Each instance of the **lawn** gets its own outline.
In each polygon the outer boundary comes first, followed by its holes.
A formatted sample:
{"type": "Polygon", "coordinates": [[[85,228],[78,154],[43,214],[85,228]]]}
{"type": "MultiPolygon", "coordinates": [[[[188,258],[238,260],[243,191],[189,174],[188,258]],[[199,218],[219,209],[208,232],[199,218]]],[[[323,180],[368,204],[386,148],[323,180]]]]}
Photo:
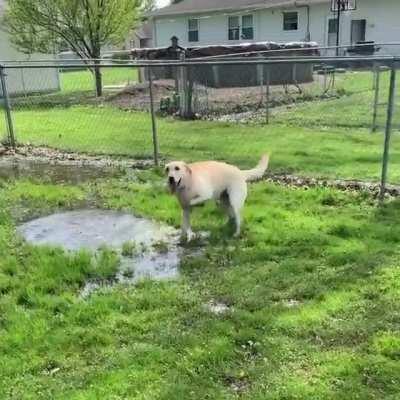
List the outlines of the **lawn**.
{"type": "MultiPolygon", "coordinates": [[[[63,93],[82,91],[94,91],[94,78],[90,71],[86,70],[80,71],[65,71],[60,73],[61,89],[63,93]]],[[[117,67],[113,68],[102,68],[103,82],[103,86],[122,85],[132,84],[137,81],[137,69],[133,68],[117,67]]]]}
{"type": "MultiPolygon", "coordinates": [[[[122,210],[178,227],[181,213],[174,198],[166,194],[160,170],[131,172],[118,178],[98,179],[75,185],[66,183],[55,185],[39,178],[0,182],[0,400],[70,399],[199,400],[311,400],[394,400],[400,398],[400,335],[399,200],[379,205],[364,193],[345,193],[325,188],[292,189],[264,182],[251,185],[244,213],[244,230],[239,240],[230,239],[222,213],[211,203],[194,210],[193,229],[211,232],[205,243],[192,243],[193,255],[182,258],[179,279],[164,282],[144,281],[135,286],[120,285],[98,291],[84,300],[79,293],[87,280],[113,279],[120,260],[112,249],[103,248],[96,257],[86,252],[70,253],[61,249],[28,245],[15,233],[17,224],[33,217],[86,206],[122,210]],[[211,302],[222,303],[228,307],[227,314],[215,315],[205,307],[211,302]]],[[[370,74],[359,72],[337,78],[341,98],[319,99],[274,109],[270,125],[177,120],[157,117],[161,156],[166,159],[222,159],[246,168],[254,165],[263,151],[271,152],[271,171],[332,178],[379,180],[383,135],[370,133],[372,91],[370,74]]],[[[151,123],[148,113],[119,110],[104,99],[96,103],[91,97],[92,79],[86,72],[62,73],[62,93],[13,101],[13,115],[18,142],[84,152],[147,158],[152,156],[151,123]]],[[[400,183],[400,137],[394,131],[389,171],[391,183],[400,183]]],[[[104,71],[104,85],[118,85],[135,79],[135,71],[120,68],[104,71]]],[[[379,108],[381,126],[384,121],[384,107],[379,108]]],[[[381,101],[388,95],[383,88],[381,101]]],[[[2,119],[0,129],[6,130],[2,119]]]]}
{"type": "Polygon", "coordinates": [[[96,260],[86,253],[65,253],[59,249],[30,247],[15,234],[15,224],[29,216],[48,213],[53,210],[80,207],[86,202],[107,208],[128,210],[175,226],[179,225],[179,210],[175,200],[164,192],[161,177],[155,172],[142,172],[136,180],[130,175],[118,179],[100,180],[76,186],[27,181],[1,182],[0,205],[0,399],[196,399],[306,400],[398,399],[400,395],[400,284],[399,254],[400,228],[398,221],[400,202],[394,201],[378,208],[366,195],[325,189],[291,189],[261,182],[251,186],[248,203],[244,212],[244,230],[241,239],[232,240],[227,235],[221,213],[211,204],[195,210],[193,223],[196,230],[211,230],[211,236],[199,256],[183,258],[180,279],[168,282],[143,282],[135,287],[121,286],[97,292],[85,300],[78,295],[86,279],[111,277],[117,268],[118,258],[106,248],[96,260]],[[230,307],[226,315],[214,315],[203,306],[211,301],[223,302],[230,307]]]}
{"type": "MultiPolygon", "coordinates": [[[[269,126],[255,125],[239,125],[201,121],[180,121],[162,118],[158,120],[160,150],[163,157],[189,160],[214,159],[226,160],[246,168],[254,165],[263,151],[272,152],[271,167],[273,172],[286,172],[332,178],[355,178],[365,180],[378,180],[380,175],[383,140],[382,133],[372,134],[366,129],[344,129],[330,127],[300,126],[278,123],[269,126]]],[[[151,124],[148,114],[140,112],[127,112],[110,107],[75,106],[67,108],[57,108],[20,111],[13,113],[19,141],[23,142],[70,150],[130,156],[138,158],[148,158],[152,156],[151,124]]],[[[400,137],[394,134],[392,144],[390,171],[390,181],[400,183],[400,137]]]]}
{"type": "MultiPolygon", "coordinates": [[[[161,156],[167,159],[180,158],[188,161],[208,158],[226,160],[242,167],[249,167],[255,163],[261,152],[269,151],[273,154],[271,167],[273,172],[287,172],[322,177],[370,180],[378,180],[380,176],[383,141],[383,130],[386,113],[386,106],[380,106],[378,116],[380,128],[376,134],[370,134],[372,118],[372,74],[368,72],[353,72],[337,77],[337,92],[342,94],[339,98],[321,99],[314,98],[310,101],[274,108],[270,125],[254,124],[249,125],[230,123],[198,121],[183,121],[162,117],[157,118],[157,124],[161,156]]],[[[153,152],[150,115],[146,112],[120,110],[106,99],[95,101],[85,92],[93,82],[89,72],[76,71],[62,74],[63,92],[46,96],[40,96],[15,100],[13,106],[13,118],[18,142],[49,146],[66,150],[129,156],[136,158],[150,158],[153,152]]],[[[392,183],[400,183],[400,139],[395,132],[392,142],[389,178],[392,183]]],[[[135,75],[131,68],[104,69],[104,84],[114,84],[123,82],[135,75]]],[[[388,73],[384,73],[381,80],[381,103],[387,96],[388,73]]],[[[398,114],[399,103],[395,113],[395,128],[398,128],[398,114]]],[[[5,131],[4,121],[0,120],[0,127],[5,131]]]]}

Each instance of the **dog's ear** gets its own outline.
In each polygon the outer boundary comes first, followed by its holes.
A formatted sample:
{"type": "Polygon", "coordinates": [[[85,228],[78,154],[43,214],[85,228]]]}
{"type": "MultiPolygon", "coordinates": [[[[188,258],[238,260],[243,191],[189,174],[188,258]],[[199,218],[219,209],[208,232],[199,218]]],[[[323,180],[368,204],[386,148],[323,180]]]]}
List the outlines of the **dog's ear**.
{"type": "Polygon", "coordinates": [[[191,175],[192,173],[192,171],[190,167],[186,164],[185,163],[185,168],[187,172],[187,173],[191,175]]]}

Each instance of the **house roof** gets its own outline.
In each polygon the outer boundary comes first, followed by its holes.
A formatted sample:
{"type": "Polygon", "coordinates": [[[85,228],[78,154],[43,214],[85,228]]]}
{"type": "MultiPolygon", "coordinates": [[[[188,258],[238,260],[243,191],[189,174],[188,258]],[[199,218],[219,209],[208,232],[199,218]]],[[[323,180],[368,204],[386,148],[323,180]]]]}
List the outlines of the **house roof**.
{"type": "Polygon", "coordinates": [[[136,29],[135,34],[138,38],[143,39],[152,39],[152,26],[151,22],[147,22],[149,21],[145,22],[142,25],[136,29]]]}
{"type": "Polygon", "coordinates": [[[209,12],[246,9],[251,8],[269,8],[291,6],[295,5],[299,6],[323,3],[328,3],[330,0],[251,0],[181,0],[180,2],[155,10],[148,15],[152,17],[186,14],[191,14],[209,12]]]}

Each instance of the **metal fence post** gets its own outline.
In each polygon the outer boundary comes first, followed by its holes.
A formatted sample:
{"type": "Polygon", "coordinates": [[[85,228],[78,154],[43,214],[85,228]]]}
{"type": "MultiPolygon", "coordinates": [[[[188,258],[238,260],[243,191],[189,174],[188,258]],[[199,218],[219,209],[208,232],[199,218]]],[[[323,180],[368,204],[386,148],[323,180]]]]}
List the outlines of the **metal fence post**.
{"type": "Polygon", "coordinates": [[[377,118],[379,101],[380,87],[380,67],[376,67],[374,73],[374,88],[375,92],[374,97],[373,113],[372,132],[376,132],[377,128],[377,118]]]}
{"type": "Polygon", "coordinates": [[[154,103],[153,82],[152,69],[150,66],[148,72],[149,78],[149,82],[150,104],[151,118],[152,124],[152,128],[153,150],[153,154],[155,167],[159,165],[159,161],[158,157],[159,153],[158,139],[157,132],[156,118],[155,117],[154,103]]]}
{"type": "Polygon", "coordinates": [[[7,87],[6,77],[5,70],[4,66],[0,65],[0,77],[2,93],[3,97],[5,114],[8,137],[8,140],[11,147],[15,148],[16,146],[14,131],[13,122],[12,120],[11,109],[7,87]]]}
{"type": "Polygon", "coordinates": [[[390,81],[389,96],[387,112],[387,117],[385,134],[384,147],[382,169],[381,184],[379,197],[382,202],[384,199],[386,189],[387,177],[390,144],[390,140],[392,128],[393,115],[395,98],[396,78],[396,65],[394,64],[391,69],[390,81]]]}
{"type": "Polygon", "coordinates": [[[270,120],[270,67],[267,63],[267,65],[265,65],[266,73],[265,86],[266,84],[266,91],[265,110],[265,120],[267,125],[269,124],[270,120]]]}

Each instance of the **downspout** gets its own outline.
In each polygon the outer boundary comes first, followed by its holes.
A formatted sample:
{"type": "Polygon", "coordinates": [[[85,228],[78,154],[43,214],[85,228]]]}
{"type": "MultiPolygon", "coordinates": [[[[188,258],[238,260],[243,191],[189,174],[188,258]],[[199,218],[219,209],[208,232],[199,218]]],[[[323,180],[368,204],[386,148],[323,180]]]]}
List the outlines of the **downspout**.
{"type": "Polygon", "coordinates": [[[306,37],[306,41],[311,41],[310,23],[310,6],[308,5],[306,5],[307,13],[307,24],[306,37]]]}
{"type": "Polygon", "coordinates": [[[152,20],[153,29],[152,30],[153,38],[152,43],[152,47],[158,47],[157,38],[156,18],[157,17],[153,17],[152,20]]]}
{"type": "Polygon", "coordinates": [[[306,8],[307,12],[307,21],[306,34],[305,41],[311,41],[310,22],[310,5],[299,5],[295,0],[294,5],[297,8],[306,8]]]}

